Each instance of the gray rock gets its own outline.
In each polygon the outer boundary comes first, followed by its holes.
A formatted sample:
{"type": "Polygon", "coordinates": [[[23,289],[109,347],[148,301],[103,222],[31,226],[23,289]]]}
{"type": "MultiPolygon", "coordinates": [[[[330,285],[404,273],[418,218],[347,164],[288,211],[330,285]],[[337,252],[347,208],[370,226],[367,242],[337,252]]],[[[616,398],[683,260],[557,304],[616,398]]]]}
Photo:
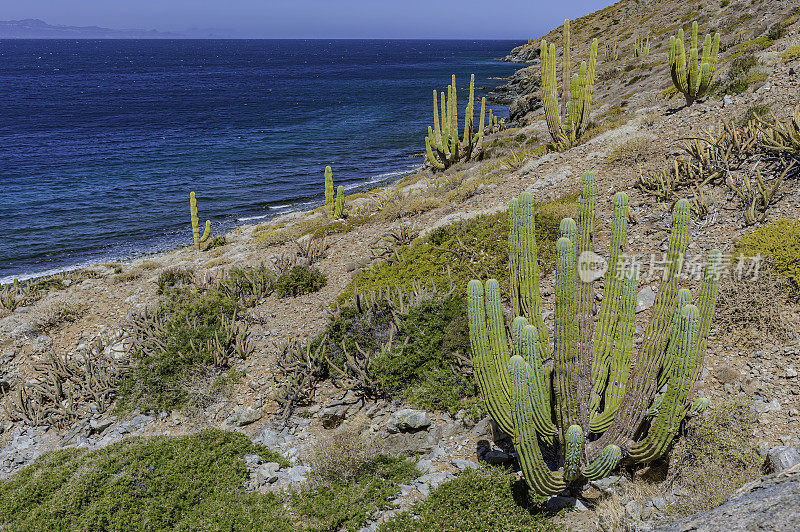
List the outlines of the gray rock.
{"type": "Polygon", "coordinates": [[[483,460],[490,464],[495,465],[500,465],[509,463],[512,459],[510,455],[500,450],[493,449],[489,451],[484,455],[483,460]]]}
{"type": "Polygon", "coordinates": [[[545,504],[546,508],[550,511],[556,511],[561,510],[567,508],[571,508],[575,507],[577,501],[578,500],[572,497],[560,496],[553,496],[547,499],[545,504]]]}
{"type": "MultiPolygon", "coordinates": [[[[385,453],[394,456],[406,456],[423,455],[431,453],[437,445],[441,438],[441,427],[437,427],[428,432],[423,431],[399,433],[378,433],[376,440],[379,442],[379,448],[385,453]]],[[[430,458],[435,458],[431,454],[430,458]]]]}
{"type": "Polygon", "coordinates": [[[338,406],[325,408],[320,414],[319,417],[323,427],[327,429],[332,429],[337,427],[342,423],[345,418],[347,409],[343,404],[338,406]]]}
{"type": "Polygon", "coordinates": [[[617,492],[623,481],[622,477],[618,476],[611,476],[595,481],[591,481],[590,484],[592,486],[602,493],[608,495],[612,494],[617,492]]]}
{"type": "Polygon", "coordinates": [[[753,405],[754,410],[759,413],[765,413],[773,411],[777,411],[781,410],[781,405],[777,398],[776,398],[769,402],[761,401],[756,401],[753,405]]]}
{"type": "Polygon", "coordinates": [[[797,532],[800,528],[800,464],[790,469],[763,477],[747,484],[738,490],[719,506],[706,512],[694,515],[660,526],[656,530],[660,532],[712,532],[722,530],[726,532],[747,532],[759,530],[777,532],[797,532]]]}
{"type": "Polygon", "coordinates": [[[482,419],[471,429],[470,433],[471,437],[477,440],[484,439],[491,439],[491,418],[487,416],[482,419]]]}
{"type": "Polygon", "coordinates": [[[451,464],[457,468],[462,471],[469,469],[477,469],[480,467],[478,463],[467,460],[457,459],[451,461],[451,464]]]}
{"type": "Polygon", "coordinates": [[[771,449],[767,452],[767,463],[771,471],[776,472],[780,472],[791,468],[800,463],[800,451],[797,447],[787,446],[779,446],[771,449]]]}
{"type": "Polygon", "coordinates": [[[635,501],[629,501],[625,506],[625,512],[627,516],[634,520],[638,520],[641,518],[641,514],[642,510],[640,505],[635,501]]]}
{"type": "Polygon", "coordinates": [[[422,459],[417,462],[415,466],[418,471],[424,474],[431,472],[432,468],[432,464],[431,460],[426,459],[422,459]]]}
{"type": "Polygon", "coordinates": [[[227,425],[243,427],[259,420],[263,415],[262,409],[254,409],[251,407],[245,407],[235,412],[224,421],[227,425]]]}
{"type": "Polygon", "coordinates": [[[661,497],[654,497],[651,501],[653,507],[660,511],[664,511],[668,508],[668,504],[665,498],[661,497]]]}
{"type": "Polygon", "coordinates": [[[422,486],[428,486],[433,489],[454,478],[453,474],[446,472],[435,472],[433,473],[429,473],[418,477],[415,483],[418,488],[422,486]]]}
{"type": "Polygon", "coordinates": [[[656,292],[651,286],[647,286],[638,292],[637,297],[636,314],[646,310],[650,308],[654,305],[656,297],[656,292]]]}
{"type": "Polygon", "coordinates": [[[430,426],[431,422],[426,412],[420,410],[408,409],[403,409],[392,414],[388,423],[387,428],[388,432],[412,432],[424,429],[430,426]]]}
{"type": "Polygon", "coordinates": [[[108,418],[94,419],[90,420],[89,424],[91,429],[91,433],[100,433],[102,432],[113,424],[113,419],[106,417],[108,418]]]}

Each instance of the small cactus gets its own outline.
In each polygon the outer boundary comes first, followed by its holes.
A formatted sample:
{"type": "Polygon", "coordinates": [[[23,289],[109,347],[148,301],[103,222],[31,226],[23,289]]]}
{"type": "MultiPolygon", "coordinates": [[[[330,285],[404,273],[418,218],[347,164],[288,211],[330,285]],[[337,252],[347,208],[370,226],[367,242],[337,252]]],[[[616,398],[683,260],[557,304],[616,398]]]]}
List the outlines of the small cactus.
{"type": "Polygon", "coordinates": [[[192,229],[194,242],[194,246],[197,251],[202,251],[207,249],[210,243],[209,239],[211,230],[211,224],[210,219],[206,221],[204,233],[200,234],[200,228],[196,196],[193,190],[190,194],[190,209],[192,229]]]}
{"type": "Polygon", "coordinates": [[[634,38],[633,53],[634,57],[641,57],[649,55],[650,49],[650,41],[649,36],[645,38],[639,37],[634,38]]]}
{"type": "Polygon", "coordinates": [[[345,196],[345,191],[344,186],[339,185],[337,189],[334,212],[334,219],[341,219],[343,215],[345,196]]]}
{"type": "Polygon", "coordinates": [[[474,370],[484,404],[499,428],[512,436],[520,466],[530,487],[541,496],[555,495],[581,479],[597,480],[606,476],[620,463],[647,463],[663,455],[673,440],[683,419],[707,407],[707,401],[693,398],[694,386],[702,371],[708,335],[716,301],[722,254],[712,250],[696,306],[691,303],[691,293],[678,287],[688,239],[689,202],[678,200],[673,213],[673,223],[662,284],[642,341],[633,343],[639,272],[623,269],[623,252],[627,240],[628,200],[626,193],[615,194],[608,262],[601,305],[596,313],[593,282],[581,274],[587,254],[593,253],[596,188],[593,174],[584,175],[576,220],[563,219],[560,239],[556,242],[557,258],[553,344],[543,320],[534,221],[535,207],[531,193],[524,193],[509,205],[509,251],[512,322],[509,346],[498,281],[471,280],[468,285],[468,318],[474,370]],[[546,462],[541,447],[558,447],[558,467],[554,470],[546,462]]]}
{"type": "Polygon", "coordinates": [[[720,40],[720,33],[714,33],[713,40],[710,34],[706,34],[701,57],[698,50],[698,23],[693,21],[689,57],[687,62],[683,28],[679,29],[678,34],[670,38],[669,59],[671,76],[675,88],[685,96],[687,106],[706,95],[712,79],[715,73],[718,56],[720,40]]]}
{"type": "Polygon", "coordinates": [[[568,19],[564,22],[564,48],[562,62],[562,79],[561,108],[560,113],[556,72],[556,51],[555,44],[548,45],[545,39],[542,39],[540,56],[542,77],[542,97],[547,125],[554,143],[561,148],[573,147],[587,127],[593,99],[598,43],[597,39],[592,40],[588,63],[584,61],[580,65],[578,74],[571,74],[570,33],[570,23],[568,19]]]}

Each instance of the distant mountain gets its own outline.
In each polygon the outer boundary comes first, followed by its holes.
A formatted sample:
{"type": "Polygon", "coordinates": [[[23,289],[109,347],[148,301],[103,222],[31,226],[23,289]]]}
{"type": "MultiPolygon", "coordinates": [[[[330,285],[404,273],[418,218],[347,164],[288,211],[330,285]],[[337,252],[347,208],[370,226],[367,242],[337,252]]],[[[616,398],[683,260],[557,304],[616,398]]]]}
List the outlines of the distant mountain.
{"type": "Polygon", "coordinates": [[[23,20],[0,21],[0,39],[149,39],[180,38],[187,37],[181,34],[161,32],[154,30],[126,29],[119,30],[93,26],[83,27],[56,25],[51,25],[39,19],[27,19],[23,20]]]}

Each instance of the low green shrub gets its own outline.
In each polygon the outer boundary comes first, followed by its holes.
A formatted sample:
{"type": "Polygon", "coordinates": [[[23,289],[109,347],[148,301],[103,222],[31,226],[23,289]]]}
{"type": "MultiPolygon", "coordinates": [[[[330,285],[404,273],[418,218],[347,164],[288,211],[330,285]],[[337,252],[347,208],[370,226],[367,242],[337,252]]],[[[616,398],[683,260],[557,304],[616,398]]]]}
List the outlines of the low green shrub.
{"type": "Polygon", "coordinates": [[[291,507],[294,514],[300,516],[300,521],[305,529],[324,531],[356,530],[366,525],[367,521],[376,511],[391,508],[391,498],[397,494],[401,483],[408,483],[420,475],[411,461],[381,455],[362,464],[354,476],[348,479],[336,479],[308,486],[290,495],[291,507]]]}
{"type": "Polygon", "coordinates": [[[756,105],[748,108],[744,114],[734,122],[739,127],[745,127],[751,120],[762,119],[770,114],[770,107],[767,105],[756,105]]]}
{"type": "Polygon", "coordinates": [[[161,295],[174,288],[177,286],[193,284],[194,280],[194,275],[192,271],[186,268],[176,267],[174,268],[170,268],[162,272],[157,279],[157,294],[161,295]]]}
{"type": "MultiPolygon", "coordinates": [[[[469,280],[495,278],[507,287],[508,233],[507,211],[496,214],[478,216],[436,229],[427,236],[407,245],[400,246],[394,255],[395,260],[380,263],[358,273],[337,300],[340,305],[345,305],[354,295],[356,285],[360,291],[383,290],[393,290],[397,287],[404,291],[411,291],[415,283],[432,283],[439,289],[446,289],[452,284],[457,294],[464,294],[469,280]]],[[[549,273],[555,267],[555,242],[560,235],[559,228],[562,219],[574,215],[576,195],[569,195],[557,200],[537,205],[536,230],[540,264],[543,273],[549,273]]]]}
{"type": "Polygon", "coordinates": [[[467,532],[480,532],[500,530],[512,532],[558,530],[557,526],[537,508],[538,501],[532,499],[522,481],[516,480],[515,476],[500,468],[492,467],[483,467],[461,473],[454,479],[440,486],[426,499],[414,505],[410,510],[397,514],[378,529],[382,532],[448,532],[452,531],[467,532]]]}
{"type": "Polygon", "coordinates": [[[233,357],[246,355],[247,337],[239,332],[234,320],[236,312],[240,309],[239,302],[215,290],[201,291],[193,286],[168,292],[166,298],[155,308],[135,316],[133,320],[134,340],[131,355],[134,365],[122,384],[120,406],[124,409],[131,408],[167,410],[185,405],[193,398],[199,399],[197,387],[198,382],[227,367],[233,357]]]}
{"type": "Polygon", "coordinates": [[[73,448],[50,452],[37,459],[32,465],[0,483],[0,528],[19,530],[225,530],[289,530],[293,527],[278,497],[243,493],[242,486],[247,477],[244,455],[257,453],[266,460],[288,465],[285,459],[263,447],[254,445],[245,435],[215,430],[207,430],[191,436],[172,439],[154,439],[130,438],[102,449],[90,452],[73,448]]]}
{"type": "Polygon", "coordinates": [[[792,283],[794,290],[800,290],[800,221],[787,219],[780,219],[760,227],[751,233],[742,237],[735,245],[735,255],[742,254],[746,256],[756,256],[760,255],[766,259],[771,267],[778,273],[788,279],[792,283]]]}
{"type": "Polygon", "coordinates": [[[292,297],[315,292],[319,290],[327,284],[327,279],[317,268],[306,266],[294,266],[292,269],[279,276],[275,283],[275,288],[278,296],[282,298],[287,297],[292,297]]]}

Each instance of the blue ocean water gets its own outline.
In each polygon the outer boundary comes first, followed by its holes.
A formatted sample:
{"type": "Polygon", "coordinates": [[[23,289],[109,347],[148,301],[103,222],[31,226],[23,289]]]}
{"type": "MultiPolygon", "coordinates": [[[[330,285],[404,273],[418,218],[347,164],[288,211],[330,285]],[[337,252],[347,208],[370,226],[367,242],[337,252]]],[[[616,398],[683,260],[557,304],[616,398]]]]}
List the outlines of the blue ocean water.
{"type": "MultiPolygon", "coordinates": [[[[330,163],[336,183],[354,189],[392,180],[422,163],[423,139],[431,119],[431,89],[443,90],[455,72],[460,90],[466,90],[471,72],[475,74],[478,97],[501,83],[493,78],[509,76],[517,67],[496,60],[518,43],[512,41],[202,40],[4,40],[0,44],[0,281],[101,261],[120,259],[190,243],[188,193],[195,189],[202,219],[211,218],[214,232],[323,201],[323,168],[330,163]]],[[[507,110],[495,108],[501,117],[507,110]]]]}

